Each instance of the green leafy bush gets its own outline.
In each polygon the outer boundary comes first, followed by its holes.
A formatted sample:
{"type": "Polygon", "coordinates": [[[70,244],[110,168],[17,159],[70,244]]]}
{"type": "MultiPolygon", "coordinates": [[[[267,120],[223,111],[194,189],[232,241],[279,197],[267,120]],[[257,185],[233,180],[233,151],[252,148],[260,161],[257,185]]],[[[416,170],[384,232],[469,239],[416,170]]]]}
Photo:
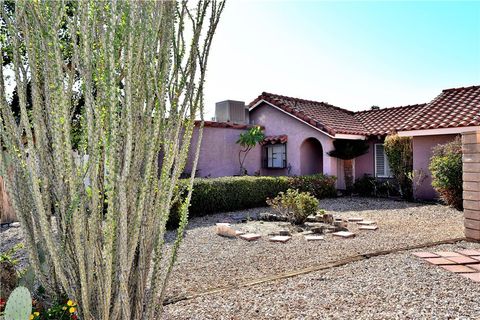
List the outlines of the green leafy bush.
{"type": "Polygon", "coordinates": [[[456,138],[455,140],[447,144],[439,145],[433,149],[433,155],[430,162],[429,169],[432,175],[432,185],[439,194],[441,199],[448,205],[452,206],[460,210],[463,209],[463,205],[462,194],[463,190],[462,185],[462,147],[460,138],[456,138]]]}
{"type": "Polygon", "coordinates": [[[413,170],[413,159],[412,142],[410,137],[401,137],[396,134],[387,136],[384,143],[384,149],[387,156],[391,171],[398,185],[400,193],[403,198],[410,199],[413,197],[413,191],[412,180],[410,176],[413,170]]]}
{"type": "MultiPolygon", "coordinates": [[[[297,189],[302,192],[309,192],[317,198],[336,197],[335,177],[328,176],[321,174],[309,176],[291,177],[281,176],[277,177],[267,176],[246,176],[211,178],[195,178],[192,196],[190,203],[189,214],[190,217],[197,217],[219,212],[224,212],[247,209],[257,207],[265,206],[267,198],[272,198],[289,189],[297,189]]],[[[179,201],[173,206],[168,225],[170,228],[175,226],[178,222],[179,201]]],[[[180,195],[179,199],[183,198],[185,187],[178,188],[180,195]]],[[[182,182],[186,185],[187,181],[182,182]]]]}
{"type": "Polygon", "coordinates": [[[357,179],[354,184],[354,192],[362,196],[381,197],[386,197],[399,195],[397,186],[388,179],[378,179],[370,175],[365,174],[362,178],[357,179]]]}
{"type": "Polygon", "coordinates": [[[280,215],[284,217],[293,224],[303,224],[309,215],[315,215],[319,204],[318,200],[308,192],[300,192],[295,189],[289,189],[285,192],[280,192],[277,197],[267,200],[267,204],[280,215]]]}
{"type": "Polygon", "coordinates": [[[293,189],[297,189],[302,192],[308,192],[317,198],[321,199],[324,198],[335,197],[337,193],[336,186],[335,188],[336,176],[329,176],[322,174],[315,174],[315,175],[291,177],[289,187],[293,189]]]}

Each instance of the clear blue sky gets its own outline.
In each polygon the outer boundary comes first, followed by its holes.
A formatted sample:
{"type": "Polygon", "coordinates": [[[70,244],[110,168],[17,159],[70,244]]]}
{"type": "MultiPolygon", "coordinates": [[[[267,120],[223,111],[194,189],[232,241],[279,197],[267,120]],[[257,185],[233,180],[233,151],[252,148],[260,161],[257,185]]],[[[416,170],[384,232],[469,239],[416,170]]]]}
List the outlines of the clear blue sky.
{"type": "Polygon", "coordinates": [[[461,2],[373,1],[368,2],[352,1],[251,1],[229,0],[227,4],[216,35],[209,60],[206,95],[207,116],[212,117],[215,102],[227,99],[243,100],[248,103],[263,91],[322,101],[353,110],[362,110],[374,105],[386,107],[428,102],[446,88],[475,85],[480,85],[480,1],[461,2]]]}

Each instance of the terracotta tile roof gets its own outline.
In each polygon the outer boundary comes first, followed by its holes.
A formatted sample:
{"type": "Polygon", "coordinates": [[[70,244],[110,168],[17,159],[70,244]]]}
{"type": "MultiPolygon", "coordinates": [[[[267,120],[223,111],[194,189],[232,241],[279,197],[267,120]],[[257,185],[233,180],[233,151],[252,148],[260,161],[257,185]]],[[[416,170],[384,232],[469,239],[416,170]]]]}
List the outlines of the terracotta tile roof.
{"type": "Polygon", "coordinates": [[[427,104],[415,104],[417,105],[412,105],[379,109],[375,109],[357,112],[353,116],[366,128],[370,135],[386,135],[398,130],[410,117],[417,113],[420,109],[427,104]]]}
{"type": "Polygon", "coordinates": [[[334,135],[339,133],[344,134],[364,135],[369,134],[362,124],[354,118],[354,112],[334,106],[324,102],[320,102],[296,98],[264,92],[248,105],[251,108],[261,100],[267,101],[272,104],[329,134],[334,135]]]}
{"type": "Polygon", "coordinates": [[[422,108],[415,114],[408,119],[405,124],[401,126],[400,130],[412,130],[431,129],[448,128],[472,126],[480,126],[480,86],[470,86],[443,90],[441,94],[422,108]]]}
{"type": "Polygon", "coordinates": [[[262,145],[271,144],[282,143],[282,144],[287,142],[288,140],[288,136],[286,135],[277,135],[273,136],[266,136],[262,142],[261,143],[262,145]]]}

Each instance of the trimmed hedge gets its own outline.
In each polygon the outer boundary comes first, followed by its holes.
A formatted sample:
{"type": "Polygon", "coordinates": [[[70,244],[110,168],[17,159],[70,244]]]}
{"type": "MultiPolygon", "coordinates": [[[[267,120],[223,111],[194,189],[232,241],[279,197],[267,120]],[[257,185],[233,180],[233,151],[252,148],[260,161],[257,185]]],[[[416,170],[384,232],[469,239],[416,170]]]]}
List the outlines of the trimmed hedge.
{"type": "MultiPolygon", "coordinates": [[[[227,212],[265,206],[267,198],[273,198],[277,196],[279,192],[285,192],[290,188],[297,189],[302,192],[309,192],[317,198],[336,197],[335,177],[318,174],[310,176],[291,177],[281,176],[276,177],[268,176],[262,176],[258,177],[252,176],[227,177],[213,178],[197,178],[194,182],[194,188],[190,204],[189,213],[189,217],[197,217],[220,212],[227,212]]],[[[178,220],[178,206],[174,204],[169,220],[169,227],[175,226],[178,220]]],[[[180,190],[186,189],[180,186],[180,190]]]]}

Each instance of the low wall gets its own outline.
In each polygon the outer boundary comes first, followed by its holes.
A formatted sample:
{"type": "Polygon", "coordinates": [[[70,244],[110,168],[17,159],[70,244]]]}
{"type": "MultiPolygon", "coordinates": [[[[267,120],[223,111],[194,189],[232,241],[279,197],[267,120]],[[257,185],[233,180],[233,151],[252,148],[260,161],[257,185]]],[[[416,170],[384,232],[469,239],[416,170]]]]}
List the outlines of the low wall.
{"type": "Polygon", "coordinates": [[[465,235],[467,238],[480,241],[480,131],[478,132],[470,132],[462,134],[463,162],[463,195],[465,235]]]}

